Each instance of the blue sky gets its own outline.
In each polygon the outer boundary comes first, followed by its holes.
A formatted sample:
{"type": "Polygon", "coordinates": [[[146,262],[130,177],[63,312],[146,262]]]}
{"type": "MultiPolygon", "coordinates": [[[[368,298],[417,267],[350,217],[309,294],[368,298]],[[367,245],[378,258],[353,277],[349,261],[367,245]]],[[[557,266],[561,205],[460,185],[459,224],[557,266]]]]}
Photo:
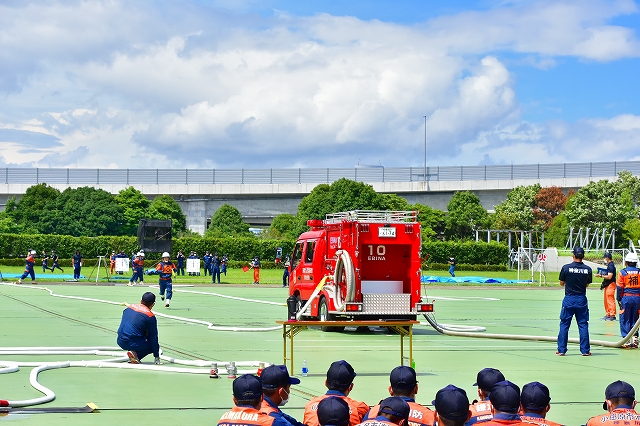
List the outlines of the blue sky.
{"type": "Polygon", "coordinates": [[[640,21],[639,3],[632,0],[552,0],[306,1],[264,0],[121,1],[117,0],[51,1],[4,1],[0,7],[0,166],[20,167],[225,168],[351,167],[358,163],[392,166],[422,166],[425,114],[429,121],[428,165],[468,165],[640,160],[640,21]]]}

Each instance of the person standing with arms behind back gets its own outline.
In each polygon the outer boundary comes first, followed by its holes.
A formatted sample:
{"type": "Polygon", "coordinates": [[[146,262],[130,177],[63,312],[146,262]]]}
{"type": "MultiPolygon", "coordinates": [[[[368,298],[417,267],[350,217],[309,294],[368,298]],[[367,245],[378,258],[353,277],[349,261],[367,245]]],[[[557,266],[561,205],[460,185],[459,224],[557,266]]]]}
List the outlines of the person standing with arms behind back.
{"type": "Polygon", "coordinates": [[[453,255],[450,255],[449,260],[449,262],[448,260],[450,266],[449,268],[449,272],[451,276],[451,277],[455,277],[455,267],[456,263],[455,258],[453,255]]]}
{"type": "Polygon", "coordinates": [[[184,276],[185,272],[185,257],[182,251],[178,251],[177,258],[177,270],[176,275],[180,275],[184,276]]]}
{"type": "Polygon", "coordinates": [[[79,250],[76,250],[75,253],[72,258],[73,269],[74,271],[73,279],[76,283],[79,280],[83,261],[81,260],[83,259],[81,254],[79,250]]]}
{"type": "Polygon", "coordinates": [[[583,356],[591,356],[588,327],[589,315],[588,301],[586,295],[586,290],[588,286],[592,281],[592,272],[591,268],[583,263],[584,251],[582,247],[577,246],[573,250],[573,262],[562,267],[559,277],[559,284],[565,288],[565,295],[562,304],[560,316],[560,329],[557,342],[557,355],[564,356],[567,350],[568,334],[572,319],[575,315],[579,330],[580,342],[580,350],[583,356]]]}
{"type": "Polygon", "coordinates": [[[616,293],[616,268],[610,252],[604,252],[603,259],[607,267],[606,269],[606,273],[602,274],[599,273],[594,276],[603,278],[603,282],[601,286],[601,290],[604,290],[604,298],[605,316],[601,320],[610,321],[615,321],[616,317],[616,301],[615,297],[616,293]]]}

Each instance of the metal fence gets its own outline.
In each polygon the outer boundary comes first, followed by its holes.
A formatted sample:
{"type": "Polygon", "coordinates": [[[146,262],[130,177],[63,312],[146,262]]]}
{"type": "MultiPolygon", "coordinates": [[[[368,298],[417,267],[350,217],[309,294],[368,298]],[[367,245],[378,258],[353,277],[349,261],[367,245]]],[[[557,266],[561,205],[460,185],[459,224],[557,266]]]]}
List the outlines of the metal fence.
{"type": "Polygon", "coordinates": [[[74,185],[122,184],[126,185],[149,184],[276,184],[331,183],[341,178],[369,183],[390,182],[501,180],[561,178],[612,177],[624,170],[640,175],[640,161],[620,162],[574,163],[514,165],[460,166],[413,167],[386,168],[382,167],[331,168],[267,169],[112,169],[10,168],[0,169],[0,180],[7,184],[36,184],[40,183],[74,185]]]}

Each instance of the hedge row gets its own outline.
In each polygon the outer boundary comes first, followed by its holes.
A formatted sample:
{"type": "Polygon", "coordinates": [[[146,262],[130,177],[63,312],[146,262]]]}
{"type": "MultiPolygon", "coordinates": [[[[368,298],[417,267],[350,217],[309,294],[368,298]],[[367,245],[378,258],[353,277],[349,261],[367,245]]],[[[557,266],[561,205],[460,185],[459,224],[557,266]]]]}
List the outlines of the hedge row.
{"type": "MultiPolygon", "coordinates": [[[[24,258],[5,258],[0,260],[0,265],[7,266],[24,266],[25,262],[24,258]]],[[[239,269],[245,266],[249,265],[249,261],[241,260],[232,260],[228,262],[228,269],[239,269]]],[[[277,264],[273,261],[261,261],[261,267],[264,269],[282,269],[283,267],[282,263],[277,264]]],[[[83,258],[84,265],[83,268],[91,267],[92,268],[97,265],[98,258],[83,258]]],[[[63,268],[71,268],[72,266],[70,258],[59,258],[59,265],[63,268]]],[[[145,269],[154,267],[157,263],[158,259],[148,259],[145,263],[145,269]]],[[[41,259],[37,257],[35,267],[36,272],[41,271],[41,259]]],[[[51,269],[52,263],[50,259],[47,266],[51,269]]],[[[204,262],[201,261],[201,268],[204,268],[204,262]]],[[[105,263],[102,263],[101,267],[104,267],[105,263]]],[[[173,260],[175,264],[175,257],[173,260]]]]}
{"type": "MultiPolygon", "coordinates": [[[[49,254],[54,249],[61,258],[69,260],[77,248],[86,258],[95,258],[99,255],[109,255],[113,251],[124,251],[127,255],[138,248],[136,237],[115,237],[111,236],[91,237],[76,237],[60,235],[34,235],[0,234],[0,259],[20,258],[21,262],[29,249],[35,249],[39,255],[43,249],[49,254]]],[[[213,253],[227,254],[231,260],[246,261],[256,256],[265,261],[274,260],[277,247],[281,247],[285,255],[292,252],[295,241],[277,240],[266,240],[248,237],[236,238],[199,238],[187,237],[173,239],[172,259],[176,257],[179,249],[186,255],[195,250],[201,258],[207,250],[213,253]]],[[[455,256],[457,264],[482,265],[506,265],[509,254],[508,246],[496,242],[484,243],[486,242],[428,241],[423,243],[423,255],[429,254],[428,262],[432,264],[437,263],[447,264],[450,255],[455,256]]],[[[151,253],[146,257],[151,260],[160,260],[160,253],[151,253]]]]}

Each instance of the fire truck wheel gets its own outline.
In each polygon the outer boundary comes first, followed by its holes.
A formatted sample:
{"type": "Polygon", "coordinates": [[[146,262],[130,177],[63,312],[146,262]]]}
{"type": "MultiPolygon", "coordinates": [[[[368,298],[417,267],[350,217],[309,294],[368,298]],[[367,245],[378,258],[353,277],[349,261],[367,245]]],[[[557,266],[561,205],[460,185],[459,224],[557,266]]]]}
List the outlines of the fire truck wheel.
{"type": "MultiPolygon", "coordinates": [[[[328,304],[325,298],[323,297],[320,299],[318,313],[319,311],[319,321],[330,321],[334,320],[334,316],[328,313],[328,304]]],[[[325,332],[339,332],[343,331],[345,327],[343,326],[339,327],[323,326],[322,325],[321,330],[325,332]]]]}

